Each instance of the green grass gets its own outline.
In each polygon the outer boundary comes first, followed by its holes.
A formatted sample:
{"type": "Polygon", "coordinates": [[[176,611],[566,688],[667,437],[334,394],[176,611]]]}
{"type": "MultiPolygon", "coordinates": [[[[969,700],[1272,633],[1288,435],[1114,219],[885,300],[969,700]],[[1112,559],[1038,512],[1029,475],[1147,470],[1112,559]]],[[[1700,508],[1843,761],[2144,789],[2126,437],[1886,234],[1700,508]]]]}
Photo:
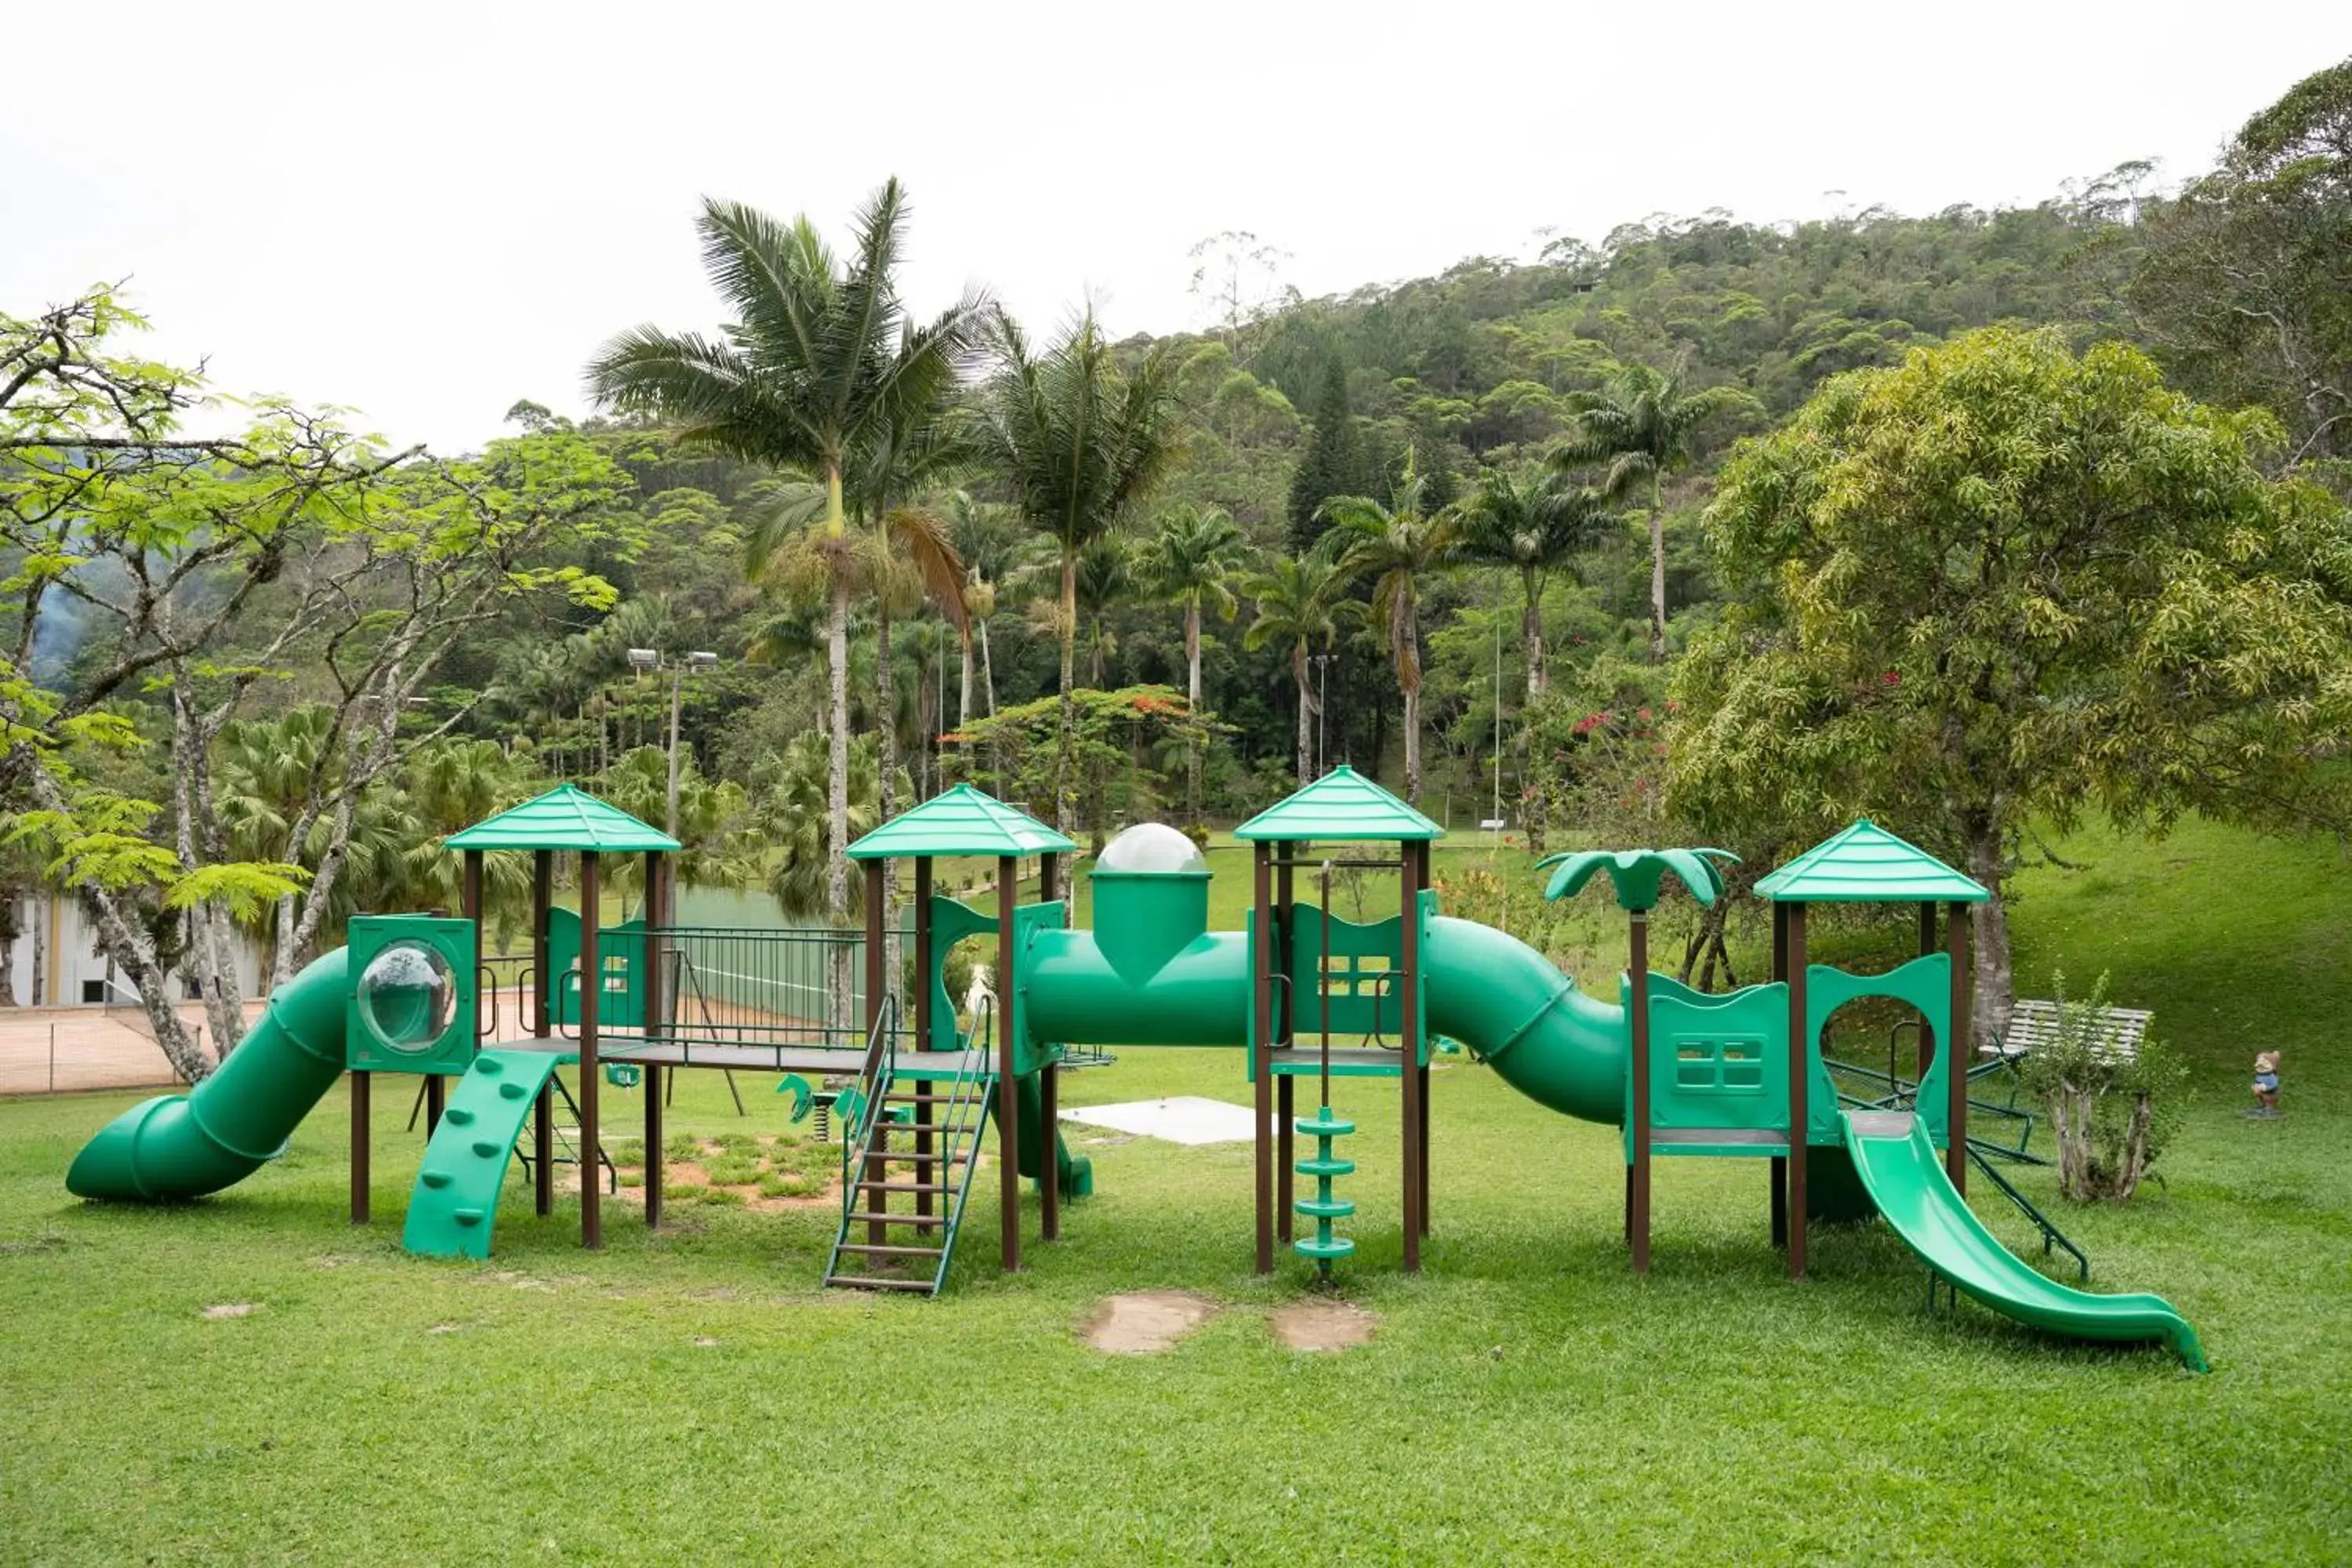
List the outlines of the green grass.
{"type": "MultiPolygon", "coordinates": [[[[179,1211],[85,1207],[58,1183],[72,1151],[129,1096],[0,1102],[0,1562],[1531,1562],[2342,1563],[2352,1556],[2352,1067],[2337,1037],[2352,1011],[2352,887],[2333,853],[2194,826],[2163,845],[2071,840],[2085,873],[2032,872],[2017,908],[2021,989],[2038,994],[2058,962],[2084,990],[2102,968],[2196,1064],[2195,1099],[2162,1187],[2130,1205],[2061,1215],[2096,1262],[2098,1289],[2158,1290],[2199,1325],[2216,1369],[2200,1379],[2157,1352],[2042,1340],[1973,1307],[1925,1317],[1918,1268],[1883,1231],[1816,1233],[1811,1279],[1792,1285],[1766,1241],[1761,1164],[1668,1161],[1658,1174],[1655,1273],[1632,1279],[1618,1236],[1620,1173],[1612,1131],[1549,1116],[1475,1068],[1450,1062],[1433,1082],[1435,1236],[1420,1279],[1398,1273],[1394,1089],[1343,1082],[1360,1248],[1342,1289],[1381,1320],[1371,1345],[1325,1358],[1283,1350],[1261,1320],[1309,1289],[1305,1267],[1251,1276],[1249,1150],[1085,1142],[1098,1195],[1066,1210],[1064,1243],[1037,1246],[1033,1196],[1024,1272],[995,1271],[993,1184],[982,1180],[948,1296],[935,1302],[819,1292],[829,1215],[681,1202],[657,1237],[612,1204],[605,1252],[582,1253],[571,1206],[542,1223],[512,1184],[489,1264],[408,1258],[397,1233],[418,1143],[380,1116],[373,1227],[345,1224],[345,1100],[332,1092],[277,1164],[223,1197],[179,1211]],[[1165,1356],[1117,1360],[1087,1349],[1076,1326],[1103,1293],[1160,1286],[1201,1290],[1226,1309],[1165,1356]],[[2286,1119],[2242,1121],[2248,1064],[2260,1044],[2286,1051],[2286,1119]]],[[[1234,1053],[1136,1050],[1067,1080],[1066,1102],[1245,1092],[1234,1053]]],[[[715,1076],[685,1081],[670,1125],[691,1139],[783,1131],[773,1095],[740,1121],[715,1076]]],[[[643,1093],[605,1093],[617,1136],[634,1132],[643,1093]]],[[[1996,1233],[2023,1248],[2023,1222],[1980,1197],[1996,1233]]]]}

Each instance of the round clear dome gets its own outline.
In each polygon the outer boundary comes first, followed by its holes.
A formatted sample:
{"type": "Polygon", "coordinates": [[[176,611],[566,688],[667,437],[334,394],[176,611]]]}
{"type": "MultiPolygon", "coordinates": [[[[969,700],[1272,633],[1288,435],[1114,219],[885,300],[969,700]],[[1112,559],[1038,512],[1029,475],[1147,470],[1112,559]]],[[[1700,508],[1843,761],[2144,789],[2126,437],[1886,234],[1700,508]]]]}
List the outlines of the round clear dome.
{"type": "Polygon", "coordinates": [[[1209,868],[1202,850],[1182,832],[1160,823],[1141,823],[1127,828],[1107,846],[1092,869],[1097,873],[1206,875],[1209,868]]]}
{"type": "Polygon", "coordinates": [[[377,953],[363,972],[357,988],[358,1016],[373,1037],[386,1048],[407,1055],[427,1052],[441,1040],[453,1020],[457,997],[453,973],[444,956],[424,942],[398,942],[377,953]]]}

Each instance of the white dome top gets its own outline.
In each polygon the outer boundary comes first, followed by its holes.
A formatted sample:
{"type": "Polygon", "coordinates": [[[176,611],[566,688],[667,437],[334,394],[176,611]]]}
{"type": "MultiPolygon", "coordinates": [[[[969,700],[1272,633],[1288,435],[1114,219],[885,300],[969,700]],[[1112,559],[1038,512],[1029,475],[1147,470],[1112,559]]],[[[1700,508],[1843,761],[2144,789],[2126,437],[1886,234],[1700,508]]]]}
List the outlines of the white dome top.
{"type": "Polygon", "coordinates": [[[1107,846],[1092,869],[1097,873],[1207,875],[1209,867],[1200,848],[1184,833],[1161,823],[1139,823],[1123,831],[1107,846]]]}

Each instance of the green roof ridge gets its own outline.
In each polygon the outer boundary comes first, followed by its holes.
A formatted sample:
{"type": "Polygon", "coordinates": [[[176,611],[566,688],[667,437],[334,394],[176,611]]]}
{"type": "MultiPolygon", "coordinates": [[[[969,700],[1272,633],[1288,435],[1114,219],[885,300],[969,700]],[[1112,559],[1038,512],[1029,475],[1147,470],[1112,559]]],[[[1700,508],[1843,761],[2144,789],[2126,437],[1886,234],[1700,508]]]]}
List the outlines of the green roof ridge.
{"type": "Polygon", "coordinates": [[[574,850],[615,853],[677,852],[681,847],[677,839],[568,782],[446,837],[444,848],[460,850],[574,850]]]}
{"type": "Polygon", "coordinates": [[[1980,883],[1865,817],[1801,854],[1758,882],[1755,893],[1770,900],[1787,902],[1981,902],[1991,896],[1980,883]]]}
{"type": "Polygon", "coordinates": [[[976,856],[1003,858],[1076,851],[1076,844],[1039,819],[967,784],[958,784],[871,830],[848,847],[846,858],[859,860],[908,857],[976,856]]]}
{"type": "Polygon", "coordinates": [[[1431,840],[1445,836],[1445,829],[1402,799],[1343,763],[1250,818],[1235,829],[1235,837],[1245,841],[1431,840]]]}

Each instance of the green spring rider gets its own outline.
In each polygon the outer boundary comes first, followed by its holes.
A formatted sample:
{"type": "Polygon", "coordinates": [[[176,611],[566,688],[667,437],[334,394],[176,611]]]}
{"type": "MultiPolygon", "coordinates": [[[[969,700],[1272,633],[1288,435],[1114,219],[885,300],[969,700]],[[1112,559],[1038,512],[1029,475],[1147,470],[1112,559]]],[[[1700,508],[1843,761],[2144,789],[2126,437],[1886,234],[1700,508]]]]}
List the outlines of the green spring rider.
{"type": "Polygon", "coordinates": [[[1295,1202],[1296,1212],[1315,1221],[1314,1235],[1299,1237],[1294,1243],[1296,1252],[1315,1260],[1320,1280],[1328,1281],[1333,1261],[1350,1256],[1356,1247],[1352,1239],[1333,1234],[1333,1221],[1354,1214],[1353,1202],[1333,1196],[1333,1179],[1354,1173],[1354,1162],[1333,1156],[1333,1140],[1354,1132],[1354,1123],[1335,1117],[1328,1103],[1327,1078],[1323,1100],[1315,1117],[1297,1119],[1293,1124],[1297,1133],[1316,1139],[1317,1153],[1295,1165],[1297,1173],[1316,1179],[1316,1195],[1295,1202]]]}

